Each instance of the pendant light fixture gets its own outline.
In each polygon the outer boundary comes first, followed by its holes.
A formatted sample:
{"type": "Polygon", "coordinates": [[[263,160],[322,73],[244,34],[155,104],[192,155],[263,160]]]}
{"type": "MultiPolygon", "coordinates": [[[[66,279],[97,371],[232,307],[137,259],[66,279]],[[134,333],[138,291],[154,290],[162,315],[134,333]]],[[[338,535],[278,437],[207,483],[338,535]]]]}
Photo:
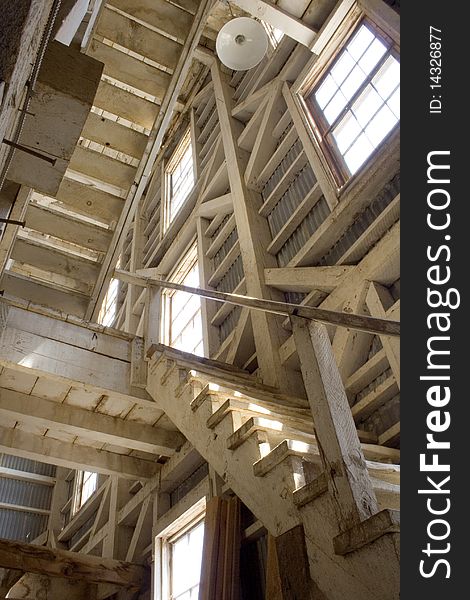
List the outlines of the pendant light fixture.
{"type": "Polygon", "coordinates": [[[216,52],[221,62],[230,69],[242,71],[250,69],[258,65],[264,56],[268,48],[268,38],[265,29],[261,23],[251,18],[245,17],[238,17],[227,22],[221,29],[218,34],[216,41],[216,52]]]}

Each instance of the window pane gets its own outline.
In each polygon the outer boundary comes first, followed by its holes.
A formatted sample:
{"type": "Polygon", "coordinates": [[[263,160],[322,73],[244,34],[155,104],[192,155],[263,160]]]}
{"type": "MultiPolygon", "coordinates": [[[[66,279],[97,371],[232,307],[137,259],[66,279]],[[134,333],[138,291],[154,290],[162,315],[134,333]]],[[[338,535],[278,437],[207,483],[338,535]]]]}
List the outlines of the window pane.
{"type": "Polygon", "coordinates": [[[353,105],[353,111],[358,121],[362,127],[365,127],[374,116],[383,103],[383,101],[375,90],[369,85],[364,92],[353,105]]]}
{"type": "Polygon", "coordinates": [[[359,88],[366,78],[366,76],[362,69],[356,66],[347,78],[341,87],[341,90],[346,98],[350,100],[355,93],[359,88]]]}
{"type": "Polygon", "coordinates": [[[199,585],[203,545],[204,527],[204,523],[202,522],[195,527],[187,532],[177,540],[171,544],[171,598],[175,600],[190,600],[197,597],[199,585]]]}
{"type": "Polygon", "coordinates": [[[338,91],[325,109],[324,114],[329,124],[332,124],[346,105],[347,101],[339,89],[338,91]]]}
{"type": "Polygon", "coordinates": [[[397,118],[398,120],[400,117],[400,88],[398,88],[392,96],[387,103],[397,118]]]}
{"type": "Polygon", "coordinates": [[[344,81],[355,65],[355,62],[348,52],[344,52],[334,66],[331,71],[331,75],[334,80],[338,86],[344,81]]]}
{"type": "Polygon", "coordinates": [[[386,47],[380,40],[376,39],[374,41],[359,61],[359,64],[366,74],[369,74],[379,61],[386,52],[386,47]]]}
{"type": "Polygon", "coordinates": [[[388,106],[384,105],[370,123],[365,130],[365,132],[370,141],[376,146],[378,145],[391,130],[397,122],[397,119],[388,106]]]}
{"type": "Polygon", "coordinates": [[[372,33],[366,26],[362,25],[359,29],[357,34],[353,38],[347,47],[348,51],[357,62],[367,49],[375,37],[372,33]]]}
{"type": "Polygon", "coordinates": [[[316,101],[322,109],[324,108],[338,88],[333,79],[330,75],[328,75],[315,94],[316,101]]]}
{"type": "Polygon", "coordinates": [[[386,100],[391,93],[393,92],[400,82],[400,69],[398,61],[394,57],[390,56],[373,79],[372,82],[375,87],[382,98],[386,100]]]}
{"type": "Polygon", "coordinates": [[[345,152],[361,132],[361,127],[352,113],[348,112],[334,132],[334,137],[341,153],[345,152]]]}
{"type": "Polygon", "coordinates": [[[354,174],[370,155],[374,148],[370,142],[363,133],[344,156],[345,161],[352,175],[354,174]]]}

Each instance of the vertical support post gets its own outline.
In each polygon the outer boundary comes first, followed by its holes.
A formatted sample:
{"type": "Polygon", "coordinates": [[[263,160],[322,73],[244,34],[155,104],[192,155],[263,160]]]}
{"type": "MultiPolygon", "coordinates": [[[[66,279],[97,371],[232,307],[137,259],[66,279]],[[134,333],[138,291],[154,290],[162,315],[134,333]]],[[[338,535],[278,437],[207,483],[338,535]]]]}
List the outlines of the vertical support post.
{"type": "Polygon", "coordinates": [[[48,521],[48,542],[52,547],[56,547],[57,543],[57,537],[63,526],[61,509],[67,501],[68,497],[68,483],[66,480],[68,469],[61,467],[57,467],[55,476],[56,482],[52,494],[50,513],[48,521]]]}
{"type": "MultiPolygon", "coordinates": [[[[140,202],[135,215],[131,248],[130,271],[133,272],[142,267],[143,259],[143,234],[145,226],[145,222],[143,212],[143,203],[140,202]]],[[[139,317],[133,314],[133,308],[142,290],[141,287],[129,284],[128,289],[125,322],[125,330],[130,333],[135,333],[139,324],[139,317]]]]}
{"type": "Polygon", "coordinates": [[[339,530],[343,532],[378,512],[377,502],[344,388],[335,360],[328,335],[324,325],[292,315],[291,320],[294,337],[306,390],[312,413],[317,439],[324,464],[330,493],[335,500],[339,530]]]}
{"type": "MultiPolygon", "coordinates": [[[[242,125],[232,117],[233,99],[227,76],[221,71],[219,62],[214,59],[211,69],[218,114],[220,124],[237,227],[248,295],[273,300],[282,300],[282,296],[264,284],[264,269],[277,266],[275,258],[267,252],[267,248],[272,239],[266,219],[258,213],[261,203],[260,195],[248,189],[245,182],[244,175],[248,161],[248,154],[239,148],[236,141],[242,129],[242,125]]],[[[299,393],[299,381],[294,372],[287,369],[281,362],[279,355],[279,349],[286,337],[281,328],[280,320],[273,315],[255,310],[252,314],[252,323],[258,362],[264,382],[287,391],[299,393]]]]}
{"type": "Polygon", "coordinates": [[[152,285],[147,287],[144,321],[144,326],[143,335],[145,342],[144,356],[152,344],[156,344],[161,341],[161,337],[160,333],[161,329],[161,309],[162,297],[161,288],[152,285]]]}
{"type": "MultiPolygon", "coordinates": [[[[201,298],[202,317],[204,354],[207,357],[212,357],[219,345],[219,338],[218,329],[211,324],[211,320],[215,315],[217,308],[216,302],[201,298]]],[[[198,217],[196,222],[197,230],[197,246],[199,277],[199,283],[202,288],[207,288],[208,283],[211,273],[211,265],[206,253],[210,245],[210,239],[204,234],[210,222],[204,218],[198,217]]]]}

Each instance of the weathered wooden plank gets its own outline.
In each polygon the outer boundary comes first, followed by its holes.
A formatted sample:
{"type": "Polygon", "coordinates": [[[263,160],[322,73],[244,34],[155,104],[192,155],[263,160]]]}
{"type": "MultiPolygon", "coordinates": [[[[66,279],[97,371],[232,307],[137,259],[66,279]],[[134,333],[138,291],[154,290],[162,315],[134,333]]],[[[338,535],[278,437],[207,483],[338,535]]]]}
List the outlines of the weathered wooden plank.
{"type": "Polygon", "coordinates": [[[302,267],[265,269],[264,275],[266,284],[277,288],[283,291],[308,292],[315,289],[330,293],[354,267],[342,266],[328,266],[326,267],[302,267]]]}
{"type": "MultiPolygon", "coordinates": [[[[157,28],[166,32],[182,41],[184,41],[189,32],[193,18],[191,14],[164,0],[141,0],[137,3],[132,0],[112,0],[111,5],[157,28]]],[[[197,3],[194,4],[196,9],[197,3]]]]}
{"type": "Polygon", "coordinates": [[[56,548],[54,549],[1,539],[0,544],[0,565],[5,568],[69,579],[84,580],[97,583],[110,583],[121,586],[137,588],[145,588],[149,582],[149,576],[148,569],[142,566],[127,562],[75,553],[56,548]]]}
{"type": "Polygon", "coordinates": [[[337,502],[339,525],[341,531],[349,528],[377,512],[377,502],[366,466],[364,457],[339,372],[336,366],[334,357],[325,326],[314,322],[308,322],[298,317],[291,317],[291,321],[305,385],[313,416],[317,438],[320,445],[328,479],[331,483],[330,490],[337,502]]]}
{"type": "Polygon", "coordinates": [[[156,68],[135,58],[94,39],[90,47],[89,54],[93,57],[105,64],[104,73],[111,77],[158,98],[162,100],[171,78],[170,74],[156,68]]]}
{"type": "Polygon", "coordinates": [[[148,141],[148,136],[126,126],[99,115],[91,111],[82,131],[82,137],[86,138],[134,157],[140,158],[145,148],[148,141]]]}
{"type": "Polygon", "coordinates": [[[101,252],[106,252],[112,236],[112,233],[108,230],[83,220],[77,219],[62,212],[33,203],[29,205],[26,215],[26,225],[33,230],[59,238],[87,248],[101,252]]]}
{"type": "Polygon", "coordinates": [[[44,270],[49,271],[67,276],[89,284],[93,284],[99,271],[99,265],[95,261],[74,255],[58,249],[38,243],[35,239],[17,238],[11,255],[14,260],[35,266],[44,270]]]}
{"type": "Polygon", "coordinates": [[[119,160],[81,146],[77,146],[70,162],[70,168],[84,174],[118,187],[126,191],[134,180],[136,168],[119,160]]]}
{"type": "MultiPolygon", "coordinates": [[[[183,442],[182,436],[177,433],[128,420],[82,409],[68,404],[61,404],[11,390],[0,388],[0,414],[12,417],[23,423],[30,423],[52,429],[56,429],[83,438],[149,453],[170,456],[183,442]]],[[[162,412],[155,405],[155,422],[162,412]]]]}
{"type": "Polygon", "coordinates": [[[105,80],[101,80],[93,102],[94,106],[126,119],[150,130],[159,111],[159,105],[144,98],[110,83],[105,80]]]}
{"type": "Polygon", "coordinates": [[[0,426],[0,451],[32,460],[43,461],[46,455],[49,463],[64,467],[82,470],[90,470],[107,475],[118,475],[123,478],[130,479],[147,479],[155,475],[159,467],[157,463],[81,445],[71,444],[59,441],[52,438],[29,433],[17,429],[8,429],[0,426]]]}
{"type": "Polygon", "coordinates": [[[6,271],[2,281],[2,286],[6,294],[19,298],[25,297],[32,302],[66,312],[83,318],[85,312],[89,296],[69,290],[59,289],[42,281],[37,280],[17,274],[11,271],[6,271]]]}
{"type": "Polygon", "coordinates": [[[65,177],[62,182],[56,198],[79,213],[92,217],[107,224],[115,223],[119,218],[124,203],[124,199],[73,179],[65,177]]]}
{"type": "Polygon", "coordinates": [[[174,69],[177,63],[178,58],[182,46],[173,40],[158,33],[125,16],[105,7],[100,18],[97,29],[98,34],[136,53],[146,57],[167,68],[174,69]]]}

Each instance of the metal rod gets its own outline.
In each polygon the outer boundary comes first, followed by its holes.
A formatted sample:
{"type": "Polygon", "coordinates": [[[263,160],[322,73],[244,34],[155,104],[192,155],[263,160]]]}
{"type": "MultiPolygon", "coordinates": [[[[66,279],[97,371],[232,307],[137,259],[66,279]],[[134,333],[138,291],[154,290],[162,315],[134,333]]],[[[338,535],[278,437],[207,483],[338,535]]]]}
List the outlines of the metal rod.
{"type": "Polygon", "coordinates": [[[218,302],[222,302],[284,316],[289,316],[293,315],[321,322],[326,324],[345,327],[365,332],[396,337],[400,336],[400,322],[350,313],[317,308],[308,306],[243,296],[236,294],[220,292],[216,290],[209,290],[191,287],[169,281],[146,278],[129,272],[116,269],[114,273],[115,277],[128,283],[144,287],[148,285],[181,291],[191,294],[201,296],[218,302]]]}
{"type": "Polygon", "coordinates": [[[16,225],[23,227],[25,227],[26,223],[26,221],[21,221],[12,219],[4,218],[0,218],[0,223],[2,223],[16,225]]]}
{"type": "Polygon", "coordinates": [[[35,151],[35,150],[20,144],[14,142],[4,138],[2,141],[3,143],[16,149],[32,155],[36,157],[49,163],[54,166],[56,162],[57,158],[51,158],[42,153],[35,151]]]}

